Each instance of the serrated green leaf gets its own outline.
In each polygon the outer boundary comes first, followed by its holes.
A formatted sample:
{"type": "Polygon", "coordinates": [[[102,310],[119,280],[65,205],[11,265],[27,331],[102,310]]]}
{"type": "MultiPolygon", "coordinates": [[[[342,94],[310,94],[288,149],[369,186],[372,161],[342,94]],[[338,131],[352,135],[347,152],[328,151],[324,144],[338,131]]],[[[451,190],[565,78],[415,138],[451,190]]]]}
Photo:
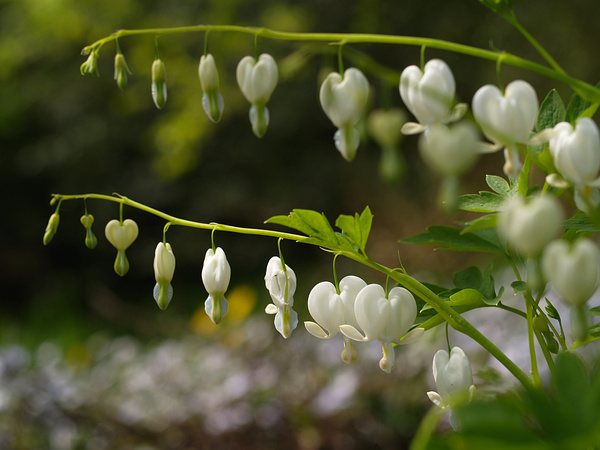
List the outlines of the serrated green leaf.
{"type": "Polygon", "coordinates": [[[442,249],[456,251],[481,252],[504,253],[502,247],[479,236],[473,233],[461,233],[463,229],[445,226],[431,226],[427,228],[427,232],[403,239],[399,242],[410,244],[421,244],[437,246],[442,249]]]}
{"type": "Polygon", "coordinates": [[[483,275],[479,268],[474,266],[471,266],[459,272],[456,272],[453,276],[453,282],[454,286],[460,289],[474,288],[476,289],[480,287],[483,281],[483,275]]]}
{"type": "Polygon", "coordinates": [[[600,231],[600,227],[589,219],[588,215],[582,212],[579,212],[572,217],[568,219],[562,223],[563,227],[567,229],[567,230],[572,229],[578,231],[591,232],[595,232],[600,231]]]}
{"type": "Polygon", "coordinates": [[[498,223],[498,214],[487,214],[472,221],[466,222],[464,223],[465,227],[462,231],[463,234],[469,232],[473,232],[473,231],[496,227],[498,223]]]}
{"type": "Polygon", "coordinates": [[[459,197],[459,201],[458,208],[467,211],[487,213],[497,212],[501,210],[505,198],[500,195],[486,191],[480,191],[479,194],[467,194],[459,197]]]}
{"type": "Polygon", "coordinates": [[[371,229],[373,216],[368,206],[367,206],[360,215],[355,214],[355,216],[345,215],[340,215],[335,222],[336,226],[342,230],[343,235],[347,237],[356,247],[362,251],[364,251],[366,246],[367,240],[371,229]]]}
{"type": "Polygon", "coordinates": [[[509,196],[511,192],[511,188],[508,182],[503,178],[499,176],[493,175],[486,175],[485,179],[488,186],[495,192],[503,197],[509,196]]]}
{"type": "Polygon", "coordinates": [[[565,121],[566,113],[566,109],[563,100],[555,89],[552,89],[546,96],[541,105],[536,122],[535,129],[539,132],[545,129],[553,127],[560,122],[565,121]]]}
{"type": "Polygon", "coordinates": [[[324,214],[315,211],[302,209],[295,209],[287,216],[280,215],[272,217],[265,222],[282,225],[296,230],[306,234],[308,238],[304,242],[334,247],[339,246],[340,241],[328,221],[324,214]]]}
{"type": "Polygon", "coordinates": [[[546,298],[546,300],[547,304],[545,308],[547,313],[549,317],[558,321],[561,322],[561,318],[560,315],[557,310],[551,302],[546,298]]]}
{"type": "Polygon", "coordinates": [[[513,281],[510,286],[513,288],[515,296],[523,293],[527,291],[527,283],[523,281],[513,281]]]}

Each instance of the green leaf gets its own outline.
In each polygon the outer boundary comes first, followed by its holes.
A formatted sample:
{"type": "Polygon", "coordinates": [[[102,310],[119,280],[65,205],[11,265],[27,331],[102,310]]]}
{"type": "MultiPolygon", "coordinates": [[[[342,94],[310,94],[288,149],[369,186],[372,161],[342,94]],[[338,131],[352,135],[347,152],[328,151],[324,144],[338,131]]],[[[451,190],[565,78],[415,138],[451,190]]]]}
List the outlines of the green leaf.
{"type": "Polygon", "coordinates": [[[561,318],[560,315],[557,310],[547,298],[546,299],[547,304],[546,308],[546,312],[550,318],[557,320],[559,322],[561,322],[561,318]]]}
{"type": "Polygon", "coordinates": [[[504,198],[500,195],[486,191],[480,191],[479,194],[467,194],[459,197],[459,201],[458,208],[467,211],[489,213],[501,211],[504,198]]]}
{"type": "Polygon", "coordinates": [[[483,229],[496,227],[498,222],[498,214],[487,214],[474,220],[464,223],[465,227],[462,231],[462,233],[470,232],[483,229]]]}
{"type": "Polygon", "coordinates": [[[511,195],[511,188],[508,182],[503,178],[499,176],[493,175],[486,175],[486,182],[491,189],[495,192],[503,197],[507,197],[507,196],[511,195]]]}
{"type": "MultiPolygon", "coordinates": [[[[457,288],[462,289],[460,292],[464,292],[463,296],[468,295],[472,298],[473,294],[467,291],[476,291],[479,295],[479,300],[484,302],[488,305],[498,305],[503,291],[503,287],[498,295],[496,295],[495,288],[495,282],[491,273],[493,266],[489,265],[482,274],[479,268],[472,266],[454,274],[453,283],[457,288]]],[[[458,294],[455,294],[449,298],[452,300],[458,294]]]]}
{"type": "MultiPolygon", "coordinates": [[[[573,124],[574,124],[579,117],[590,117],[591,110],[595,111],[598,105],[583,99],[582,97],[575,93],[570,100],[566,111],[565,120],[573,124]]],[[[600,82],[595,87],[600,89],[600,82]]]]}
{"type": "Polygon", "coordinates": [[[588,313],[593,316],[600,316],[600,306],[597,306],[590,309],[589,309],[588,313]]]}
{"type": "Polygon", "coordinates": [[[359,216],[357,212],[355,216],[345,215],[340,215],[335,222],[336,226],[342,230],[342,235],[347,237],[357,248],[364,252],[369,234],[371,229],[372,221],[373,217],[368,205],[359,216]]]}
{"type": "Polygon", "coordinates": [[[523,281],[515,281],[511,283],[511,287],[513,288],[515,296],[523,293],[527,291],[527,283],[523,281]]]}
{"type": "Polygon", "coordinates": [[[403,239],[400,242],[408,244],[418,244],[433,245],[445,250],[460,251],[478,252],[505,253],[500,245],[479,235],[472,233],[462,233],[463,229],[446,226],[431,226],[427,228],[427,232],[403,239]]]}
{"type": "Polygon", "coordinates": [[[566,113],[564,102],[556,90],[552,89],[543,101],[539,111],[535,127],[538,132],[548,128],[552,128],[560,122],[565,121],[566,113]]]}

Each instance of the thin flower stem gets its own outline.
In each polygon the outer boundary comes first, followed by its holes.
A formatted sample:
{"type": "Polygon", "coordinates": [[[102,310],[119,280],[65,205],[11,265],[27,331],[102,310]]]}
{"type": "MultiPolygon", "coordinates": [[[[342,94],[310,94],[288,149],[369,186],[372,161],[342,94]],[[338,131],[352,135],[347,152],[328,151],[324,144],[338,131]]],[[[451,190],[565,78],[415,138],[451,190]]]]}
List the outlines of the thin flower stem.
{"type": "MultiPolygon", "coordinates": [[[[339,254],[378,271],[391,278],[421,298],[430,305],[456,330],[470,337],[484,348],[502,364],[526,387],[531,387],[532,383],[530,378],[511,360],[497,347],[457,312],[442,300],[432,291],[417,280],[402,272],[386,267],[371,260],[360,252],[335,251],[339,254]]],[[[181,219],[152,208],[123,196],[97,194],[91,193],[70,195],[54,194],[50,203],[61,202],[65,200],[82,199],[96,199],[110,201],[129,206],[162,218],[173,225],[186,226],[192,228],[223,231],[249,235],[265,236],[301,242],[306,241],[307,236],[270,230],[238,227],[215,223],[204,223],[181,219]]]]}
{"type": "Polygon", "coordinates": [[[600,90],[589,84],[570,76],[558,67],[548,67],[509,53],[493,51],[437,39],[419,37],[376,34],[350,33],[315,33],[281,32],[266,28],[249,27],[230,25],[196,25],[186,27],[154,28],[131,30],[123,29],[103,38],[84,48],[82,53],[87,54],[93,51],[99,51],[103,45],[116,39],[127,36],[146,35],[150,34],[157,35],[177,34],[195,32],[234,32],[243,33],[274,40],[305,41],[318,41],[332,43],[356,44],[363,43],[388,44],[427,47],[466,55],[488,60],[495,61],[502,57],[502,64],[518,67],[551,78],[568,85],[585,99],[600,104],[600,90]]]}

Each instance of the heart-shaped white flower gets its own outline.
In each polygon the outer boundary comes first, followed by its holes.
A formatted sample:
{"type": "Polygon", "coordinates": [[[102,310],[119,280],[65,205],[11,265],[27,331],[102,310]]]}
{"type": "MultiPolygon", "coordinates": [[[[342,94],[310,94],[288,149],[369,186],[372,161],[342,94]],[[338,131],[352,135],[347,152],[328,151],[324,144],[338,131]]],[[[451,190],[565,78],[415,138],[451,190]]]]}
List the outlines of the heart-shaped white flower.
{"type": "Polygon", "coordinates": [[[467,122],[463,122],[450,127],[437,123],[428,127],[419,140],[419,148],[422,156],[427,165],[433,170],[438,173],[445,176],[457,177],[467,171],[476,161],[478,154],[477,148],[478,134],[475,128],[467,122]]]}
{"type": "Polygon", "coordinates": [[[316,337],[324,339],[328,339],[338,334],[340,325],[347,324],[359,328],[355,314],[355,300],[358,294],[367,284],[357,276],[347,276],[342,279],[339,284],[340,293],[338,294],[334,285],[329,282],[322,282],[317,284],[311,291],[308,298],[308,309],[315,322],[305,322],[305,326],[310,333],[316,337]]]}
{"type": "Polygon", "coordinates": [[[369,95],[369,86],[368,81],[362,72],[355,68],[350,68],[344,71],[344,75],[334,72],[329,74],[321,86],[319,95],[322,108],[328,117],[338,129],[334,136],[335,145],[345,159],[349,161],[354,159],[360,140],[359,134],[355,127],[361,117],[369,95]]]}
{"type": "Polygon", "coordinates": [[[544,275],[551,284],[562,300],[569,304],[576,306],[585,304],[596,291],[600,278],[600,254],[597,247],[590,239],[580,239],[572,243],[562,240],[557,240],[550,243],[545,250],[542,259],[542,267],[544,275]]]}
{"type": "Polygon", "coordinates": [[[475,390],[470,362],[463,350],[459,347],[453,347],[449,355],[447,351],[443,350],[439,350],[435,355],[433,361],[433,375],[438,392],[431,391],[426,394],[434,404],[443,409],[451,406],[453,400],[460,401],[464,400],[465,398],[470,399],[474,396],[475,390]]]}
{"type": "Polygon", "coordinates": [[[361,290],[357,296],[355,303],[355,313],[358,324],[363,331],[364,336],[352,325],[340,325],[340,331],[347,337],[354,340],[364,342],[377,339],[382,343],[383,358],[379,361],[381,369],[389,373],[395,365],[395,358],[392,343],[405,344],[414,340],[421,336],[424,332],[424,328],[418,328],[407,333],[415,321],[417,314],[417,309],[415,299],[409,291],[401,287],[393,287],[386,296],[383,287],[377,284],[370,284],[361,290]]]}
{"type": "Polygon", "coordinates": [[[523,255],[530,256],[537,256],[544,248],[559,232],[563,218],[561,207],[557,200],[549,194],[528,199],[521,196],[515,196],[505,201],[498,219],[498,231],[515,250],[523,255]]]}
{"type": "Polygon", "coordinates": [[[518,143],[527,143],[529,135],[535,124],[538,110],[538,101],[536,93],[530,84],[521,80],[515,80],[507,86],[503,95],[498,87],[491,85],[486,85],[480,88],[473,97],[472,106],[474,116],[476,121],[480,125],[485,136],[494,143],[503,146],[512,145],[518,143]]]}
{"type": "Polygon", "coordinates": [[[131,219],[126,219],[122,222],[114,219],[107,223],[105,230],[105,235],[108,241],[119,251],[124,251],[134,242],[138,235],[139,231],[136,222],[131,219]]]}
{"type": "Polygon", "coordinates": [[[278,78],[278,72],[277,65],[273,57],[269,54],[261,54],[257,61],[254,57],[248,56],[244,57],[239,63],[236,70],[236,76],[239,87],[246,99],[252,104],[263,104],[267,103],[277,84],[278,78]]]}
{"type": "Polygon", "coordinates": [[[414,65],[408,67],[402,72],[399,87],[400,95],[406,106],[423,127],[407,130],[407,134],[423,131],[426,126],[436,122],[442,123],[452,120],[452,104],[455,94],[455,81],[451,70],[445,62],[439,59],[432,59],[425,64],[424,71],[414,65]]]}
{"type": "Polygon", "coordinates": [[[591,118],[582,118],[577,121],[575,128],[568,122],[562,122],[556,125],[553,130],[553,135],[550,139],[549,144],[550,152],[557,170],[569,181],[576,185],[581,186],[596,180],[600,167],[600,136],[597,125],[591,118]]]}

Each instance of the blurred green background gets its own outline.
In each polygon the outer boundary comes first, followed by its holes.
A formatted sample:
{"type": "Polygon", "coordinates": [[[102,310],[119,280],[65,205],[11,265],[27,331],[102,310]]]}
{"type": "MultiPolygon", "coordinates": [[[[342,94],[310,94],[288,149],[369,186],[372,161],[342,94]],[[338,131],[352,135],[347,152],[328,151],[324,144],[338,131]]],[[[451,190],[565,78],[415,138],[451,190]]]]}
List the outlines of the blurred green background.
{"type": "MultiPolygon", "coordinates": [[[[264,323],[272,319],[261,314],[269,299],[262,280],[267,260],[278,251],[273,239],[216,234],[216,243],[225,249],[232,267],[232,289],[243,313],[216,332],[205,322],[201,308],[206,295],[199,277],[203,256],[210,243],[210,233],[173,227],[167,234],[177,257],[173,303],[161,313],[152,299],[154,246],[162,237],[162,221],[126,207],[124,211],[140,225],[140,237],[128,252],[132,270],[122,280],[112,270],[115,252],[102,236],[105,222],[118,216],[117,205],[90,200],[86,207],[96,218],[97,249],[90,251],[83,245],[82,202],[63,203],[59,231],[49,246],[42,247],[43,230],[53,209],[49,205],[50,193],[118,193],[182,218],[260,228],[266,218],[302,207],[322,211],[332,221],[340,214],[352,214],[369,205],[376,219],[368,250],[371,258],[395,267],[399,253],[406,269],[431,281],[443,281],[473,260],[397,244],[398,239],[423,231],[428,224],[452,222],[434,206],[438,180],[420,163],[413,138],[406,138],[402,149],[408,169],[404,179],[388,182],[379,175],[380,148],[365,135],[353,164],[342,159],[333,145],[333,128],[318,104],[319,80],[338,63],[331,47],[258,39],[259,51],[273,54],[280,66],[280,82],[269,104],[272,123],[261,141],[250,132],[247,103],[237,89],[234,73],[238,60],[254,51],[251,35],[211,33],[208,42],[220,71],[225,110],[221,123],[212,125],[203,112],[196,66],[204,48],[204,33],[163,36],[159,41],[161,56],[167,67],[169,97],[165,109],[157,111],[150,97],[150,68],[154,55],[154,37],[127,37],[119,42],[133,73],[124,92],[112,80],[114,45],[103,47],[99,63],[100,78],[80,76],[81,48],[117,29],[179,26],[203,23],[263,26],[284,31],[365,32],[427,36],[483,47],[490,46],[540,61],[522,36],[474,0],[441,0],[181,1],[1,0],[0,5],[0,175],[4,203],[1,235],[0,270],[3,289],[0,319],[0,344],[16,362],[12,382],[33,387],[52,363],[85,384],[93,368],[108,367],[103,379],[130,379],[132,375],[113,368],[106,358],[127,350],[132,361],[152,357],[169,343],[181,345],[163,351],[189,362],[183,349],[211,347],[260,359],[268,355],[282,363],[279,376],[289,391],[304,385],[306,396],[284,395],[277,384],[253,393],[250,408],[265,404],[282,414],[261,428],[255,414],[240,426],[210,434],[210,423],[228,423],[193,413],[164,427],[108,418],[111,408],[92,396],[45,416],[29,403],[53,390],[47,387],[0,399],[0,448],[214,448],[312,448],[403,448],[426,408],[424,365],[390,377],[379,373],[375,362],[340,385],[354,385],[359,400],[324,420],[306,405],[347,370],[335,354],[327,371],[318,372],[322,359],[314,339],[290,344],[270,335],[267,347],[251,347],[253,336],[240,319],[257,316],[264,323]],[[49,422],[63,421],[73,437],[51,438],[49,422]],[[296,365],[314,370],[307,387],[293,376],[296,365]],[[281,357],[292,349],[307,360],[303,365],[281,357]],[[233,331],[244,328],[243,339],[233,331]]],[[[599,43],[593,31],[600,7],[596,1],[515,0],[516,15],[570,73],[593,84],[600,79],[599,43]]],[[[331,278],[331,259],[316,249],[284,242],[285,258],[298,274],[299,285],[296,300],[301,322],[308,319],[304,300],[314,283],[331,278]]],[[[426,58],[443,57],[455,72],[458,99],[468,102],[479,85],[495,82],[495,64],[428,49],[426,58]]],[[[419,48],[358,45],[352,47],[399,73],[406,65],[419,63],[419,48]]],[[[396,84],[390,86],[368,75],[372,85],[371,108],[401,107],[396,84]]],[[[523,77],[536,87],[540,100],[555,86],[567,102],[570,90],[529,73],[505,67],[504,82],[523,77]]],[[[501,174],[501,155],[490,155],[465,181],[464,190],[475,191],[484,188],[483,173],[501,174]]],[[[384,280],[348,262],[338,263],[340,276],[356,272],[371,283],[384,280]]],[[[48,382],[62,377],[49,373],[48,382]]]]}

